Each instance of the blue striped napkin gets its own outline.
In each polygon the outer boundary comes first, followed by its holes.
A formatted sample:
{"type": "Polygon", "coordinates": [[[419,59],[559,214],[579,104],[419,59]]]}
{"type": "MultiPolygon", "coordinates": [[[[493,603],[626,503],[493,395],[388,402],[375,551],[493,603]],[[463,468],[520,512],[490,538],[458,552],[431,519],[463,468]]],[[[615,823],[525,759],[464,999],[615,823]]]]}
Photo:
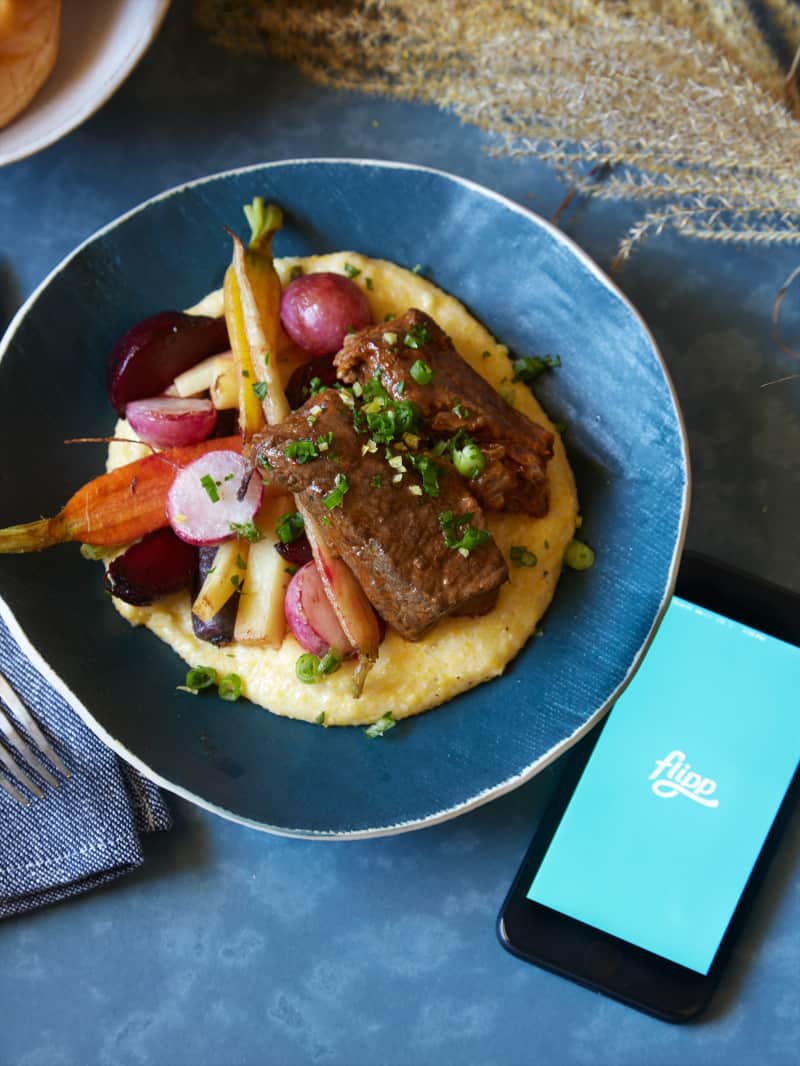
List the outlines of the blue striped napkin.
{"type": "Polygon", "coordinates": [[[17,915],[66,899],[110,881],[142,864],[141,835],[171,828],[171,817],[160,791],[103,744],[27,661],[0,617],[0,668],[50,739],[72,775],[55,789],[41,782],[45,795],[25,807],[0,788],[0,918],[17,915]]]}

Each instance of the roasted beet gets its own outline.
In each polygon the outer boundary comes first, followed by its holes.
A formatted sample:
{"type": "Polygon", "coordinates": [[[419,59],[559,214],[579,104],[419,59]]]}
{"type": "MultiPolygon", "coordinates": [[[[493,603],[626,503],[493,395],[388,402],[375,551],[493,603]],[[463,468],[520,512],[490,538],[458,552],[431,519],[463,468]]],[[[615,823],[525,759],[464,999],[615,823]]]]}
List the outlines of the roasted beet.
{"type": "Polygon", "coordinates": [[[198,560],[197,549],[181,540],[167,527],[148,534],[130,547],[110,564],[104,577],[105,588],[112,594],[130,604],[139,606],[150,604],[155,600],[190,586],[197,570],[198,560]]]}
{"type": "Polygon", "coordinates": [[[108,359],[108,389],[110,402],[121,416],[128,402],[157,396],[170,386],[176,377],[210,355],[221,352],[229,347],[227,330],[224,318],[190,315],[177,311],[163,311],[139,322],[125,333],[113,348],[108,359]]]}
{"type": "MultiPolygon", "coordinates": [[[[239,600],[238,590],[227,601],[222,609],[206,624],[192,614],[192,625],[195,636],[204,641],[220,646],[232,642],[239,600]]],[[[217,551],[217,547],[199,547],[199,564],[192,592],[193,601],[195,599],[208,573],[213,566],[217,551]]]]}
{"type": "Polygon", "coordinates": [[[312,557],[312,550],[309,542],[306,536],[303,535],[288,543],[277,542],[275,547],[281,556],[289,563],[300,567],[311,561],[312,557]]]}
{"type": "Polygon", "coordinates": [[[287,398],[291,408],[295,409],[300,406],[310,397],[310,383],[314,378],[318,378],[321,385],[331,387],[336,383],[337,377],[332,355],[326,355],[302,364],[296,368],[290,377],[285,390],[287,398]]]}

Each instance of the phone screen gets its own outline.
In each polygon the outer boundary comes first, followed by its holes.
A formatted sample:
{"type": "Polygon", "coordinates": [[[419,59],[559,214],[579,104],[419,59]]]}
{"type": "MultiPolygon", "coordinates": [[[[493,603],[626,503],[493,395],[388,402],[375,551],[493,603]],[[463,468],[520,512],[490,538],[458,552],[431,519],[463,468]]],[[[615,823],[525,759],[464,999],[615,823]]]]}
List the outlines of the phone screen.
{"type": "Polygon", "coordinates": [[[612,711],[555,834],[527,892],[527,898],[702,974],[707,974],[743,890],[800,760],[800,648],[677,597],[673,598],[644,663],[612,711]]]}

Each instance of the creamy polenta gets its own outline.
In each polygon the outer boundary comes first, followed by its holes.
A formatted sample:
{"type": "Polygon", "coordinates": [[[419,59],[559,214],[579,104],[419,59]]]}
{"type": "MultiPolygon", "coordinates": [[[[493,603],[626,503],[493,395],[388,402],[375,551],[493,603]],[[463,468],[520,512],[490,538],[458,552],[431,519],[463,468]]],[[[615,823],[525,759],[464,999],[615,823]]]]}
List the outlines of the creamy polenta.
{"type": "MultiPolygon", "coordinates": [[[[420,641],[412,644],[389,629],[360,698],[352,698],[350,664],[315,685],[306,685],[296,678],[295,662],[303,650],[288,631],[280,650],[233,644],[220,648],[197,639],[193,634],[188,593],[180,593],[147,607],[135,607],[113,598],[116,609],[133,624],[147,626],[192,666],[212,666],[219,674],[238,673],[243,680],[243,695],[274,713],[313,722],[323,713],[326,726],[369,724],[389,711],[396,720],[422,712],[500,674],[534,632],[555,591],[565,550],[576,530],[578,507],[574,481],[560,437],[555,432],[555,453],[548,466],[550,511],[543,519],[525,515],[486,513],[487,523],[507,560],[512,545],[524,545],[538,557],[536,567],[509,565],[509,581],[501,587],[497,605],[488,615],[445,619],[420,641]]],[[[458,301],[427,280],[392,263],[349,252],[275,262],[284,286],[293,267],[300,266],[304,272],[327,271],[346,274],[345,263],[360,271],[355,282],[363,286],[376,322],[414,307],[428,313],[451,338],[459,354],[519,410],[552,431],[552,424],[527,386],[510,384],[513,374],[508,352],[458,301]]],[[[108,469],[138,458],[149,450],[134,443],[114,443],[109,448],[108,469]]],[[[222,293],[215,291],[190,310],[195,313],[222,315],[222,293]]],[[[124,421],[117,424],[116,436],[132,437],[130,427],[124,421]]],[[[296,364],[287,358],[282,367],[285,382],[296,364]]]]}

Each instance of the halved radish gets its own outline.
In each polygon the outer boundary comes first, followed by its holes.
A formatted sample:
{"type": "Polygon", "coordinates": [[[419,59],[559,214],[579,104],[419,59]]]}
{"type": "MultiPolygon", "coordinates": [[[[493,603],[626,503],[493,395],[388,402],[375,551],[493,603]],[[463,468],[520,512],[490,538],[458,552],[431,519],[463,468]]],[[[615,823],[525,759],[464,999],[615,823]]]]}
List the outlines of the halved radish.
{"type": "Polygon", "coordinates": [[[241,455],[228,449],[209,452],[177,472],[167,498],[167,518],[175,533],[185,541],[198,545],[219,544],[235,535],[237,526],[251,523],[261,504],[263,488],[261,476],[252,471],[241,455]],[[249,483],[243,497],[239,499],[240,489],[248,476],[249,483]]]}
{"type": "Polygon", "coordinates": [[[213,433],[217,420],[217,412],[213,403],[206,399],[188,399],[172,397],[155,397],[127,403],[125,410],[125,417],[135,432],[145,443],[161,448],[186,446],[206,439],[213,433]]]}
{"type": "Polygon", "coordinates": [[[343,631],[326,595],[315,564],[311,561],[296,572],[288,586],[284,603],[284,608],[288,625],[298,642],[306,650],[321,657],[330,648],[342,655],[349,654],[353,649],[343,631]]]}

